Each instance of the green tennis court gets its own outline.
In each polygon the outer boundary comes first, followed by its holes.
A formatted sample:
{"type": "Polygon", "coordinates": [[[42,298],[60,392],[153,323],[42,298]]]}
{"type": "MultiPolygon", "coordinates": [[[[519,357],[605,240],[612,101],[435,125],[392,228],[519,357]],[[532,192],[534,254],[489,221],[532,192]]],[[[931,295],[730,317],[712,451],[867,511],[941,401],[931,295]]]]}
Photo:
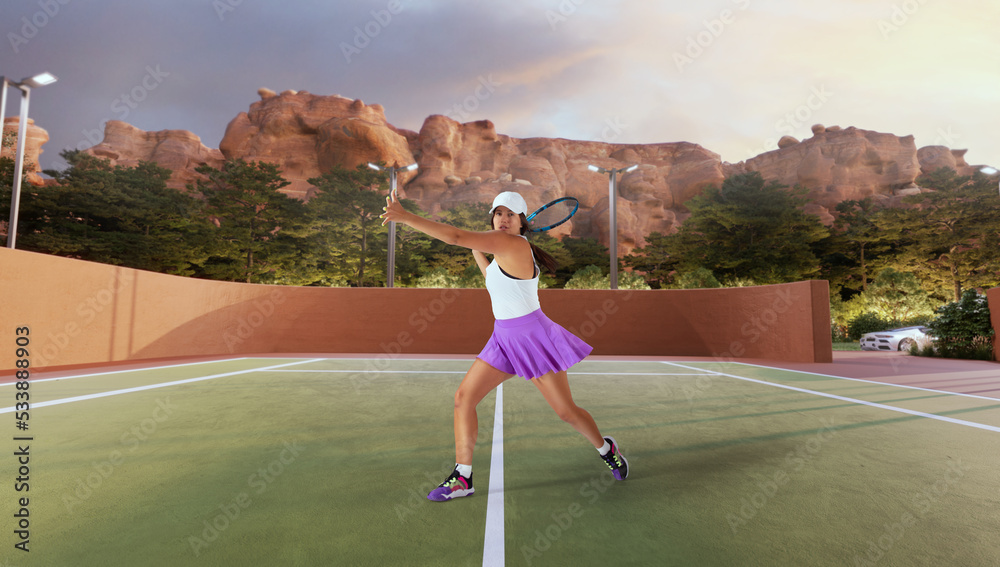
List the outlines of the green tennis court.
{"type": "MultiPolygon", "coordinates": [[[[1000,554],[1000,399],[791,371],[739,363],[590,359],[569,372],[576,402],[593,414],[604,434],[616,437],[630,463],[630,479],[616,483],[590,444],[555,415],[533,386],[515,377],[481,402],[473,497],[445,503],[428,502],[425,496],[453,467],[452,397],[469,359],[243,358],[50,378],[40,373],[31,385],[30,441],[10,441],[13,451],[30,444],[30,553],[13,548],[19,537],[9,532],[1,565],[460,565],[997,565],[1000,554]]],[[[21,497],[11,475],[3,490],[10,507],[21,497]]]]}

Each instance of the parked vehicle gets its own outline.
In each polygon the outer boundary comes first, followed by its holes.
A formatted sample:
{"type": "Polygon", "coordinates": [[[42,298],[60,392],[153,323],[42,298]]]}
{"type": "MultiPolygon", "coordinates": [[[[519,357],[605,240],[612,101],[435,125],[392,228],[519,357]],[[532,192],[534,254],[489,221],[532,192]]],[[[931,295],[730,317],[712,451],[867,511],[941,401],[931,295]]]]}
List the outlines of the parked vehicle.
{"type": "Polygon", "coordinates": [[[921,326],[911,326],[864,334],[860,339],[860,346],[862,350],[888,351],[909,351],[913,345],[919,345],[922,349],[933,343],[933,338],[929,335],[927,327],[921,326]]]}

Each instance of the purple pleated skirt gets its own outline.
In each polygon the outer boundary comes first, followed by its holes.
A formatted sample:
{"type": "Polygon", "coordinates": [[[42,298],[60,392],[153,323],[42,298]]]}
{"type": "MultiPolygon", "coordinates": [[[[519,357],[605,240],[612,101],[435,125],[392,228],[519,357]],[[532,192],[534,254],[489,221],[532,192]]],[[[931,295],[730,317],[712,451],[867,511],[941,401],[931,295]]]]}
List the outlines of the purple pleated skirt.
{"type": "Polygon", "coordinates": [[[495,321],[493,334],[478,357],[500,371],[529,379],[568,369],[588,356],[593,348],[582,340],[551,320],[540,309],[526,315],[511,319],[499,319],[495,321]]]}

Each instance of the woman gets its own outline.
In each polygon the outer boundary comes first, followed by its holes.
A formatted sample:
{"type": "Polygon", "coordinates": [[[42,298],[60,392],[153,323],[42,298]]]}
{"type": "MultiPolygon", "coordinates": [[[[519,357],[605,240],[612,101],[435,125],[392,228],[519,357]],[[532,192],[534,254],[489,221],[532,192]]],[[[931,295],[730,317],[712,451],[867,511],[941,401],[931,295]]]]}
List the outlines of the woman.
{"type": "Polygon", "coordinates": [[[516,192],[502,192],[495,198],[490,212],[492,231],[482,232],[466,231],[406,212],[392,193],[387,198],[383,222],[399,222],[447,243],[469,248],[485,277],[496,321],[493,335],[464,377],[455,395],[454,417],[456,466],[451,475],[427,496],[432,501],[445,501],[473,494],[472,457],[478,431],[477,404],[491,391],[515,373],[532,382],[561,419],[570,424],[594,445],[618,481],[628,477],[628,464],[614,439],[601,434],[592,416],[573,402],[566,370],[587,356],[593,348],[547,318],[540,309],[537,295],[539,270],[536,257],[552,272],[556,265],[551,256],[529,243],[524,235],[528,229],[526,201],[516,192]],[[492,254],[495,258],[490,263],[484,254],[492,254]]]}

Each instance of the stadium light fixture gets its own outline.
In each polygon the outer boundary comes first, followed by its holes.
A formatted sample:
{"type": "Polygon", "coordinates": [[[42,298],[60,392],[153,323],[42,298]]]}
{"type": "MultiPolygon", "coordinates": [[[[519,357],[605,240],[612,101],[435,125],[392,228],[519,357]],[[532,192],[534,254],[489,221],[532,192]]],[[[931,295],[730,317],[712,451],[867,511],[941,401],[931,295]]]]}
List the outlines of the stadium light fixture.
{"type": "Polygon", "coordinates": [[[617,212],[616,208],[617,192],[617,176],[618,172],[627,173],[634,171],[638,168],[638,164],[634,164],[623,168],[604,168],[590,164],[587,168],[591,171],[609,175],[609,237],[610,271],[609,275],[610,285],[610,289],[618,289],[617,233],[617,212]]]}
{"type": "MultiPolygon", "coordinates": [[[[392,288],[394,283],[395,269],[395,243],[396,229],[395,222],[389,221],[388,249],[387,260],[387,287],[392,288]]],[[[390,193],[395,195],[397,191],[397,171],[412,171],[418,169],[418,164],[415,163],[402,167],[395,166],[391,167],[383,167],[373,163],[369,162],[367,164],[369,168],[379,171],[388,171],[390,178],[390,193]]]]}
{"type": "Polygon", "coordinates": [[[48,85],[57,81],[57,78],[49,72],[43,72],[32,77],[23,79],[21,83],[34,88],[48,85]]]}
{"type": "Polygon", "coordinates": [[[3,87],[0,93],[0,129],[3,128],[8,87],[16,87],[21,93],[20,115],[15,156],[15,166],[11,200],[10,215],[8,226],[7,247],[13,249],[16,245],[16,237],[24,157],[31,89],[55,83],[57,79],[52,73],[45,72],[16,82],[4,76],[0,78],[3,87]]]}

